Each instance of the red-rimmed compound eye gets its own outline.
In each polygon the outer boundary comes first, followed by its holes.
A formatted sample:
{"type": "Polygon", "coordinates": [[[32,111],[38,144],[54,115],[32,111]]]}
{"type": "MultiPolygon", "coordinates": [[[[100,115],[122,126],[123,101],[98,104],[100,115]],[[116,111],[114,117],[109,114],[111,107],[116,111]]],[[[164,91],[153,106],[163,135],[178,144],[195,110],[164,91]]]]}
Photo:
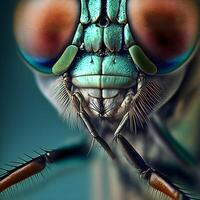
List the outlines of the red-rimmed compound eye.
{"type": "MultiPolygon", "coordinates": [[[[174,69],[178,66],[178,62],[182,62],[187,59],[193,50],[199,39],[199,9],[197,3],[197,1],[193,0],[128,0],[128,17],[132,32],[137,42],[144,50],[153,60],[155,62],[162,67],[169,67],[169,71],[174,69]]],[[[168,70],[166,68],[166,73],[168,70]]]]}
{"type": "Polygon", "coordinates": [[[62,52],[66,46],[66,45],[70,43],[74,35],[74,32],[77,26],[80,14],[79,1],[75,0],[23,0],[17,8],[15,16],[15,22],[14,26],[16,39],[20,50],[25,57],[31,64],[36,65],[47,65],[43,67],[45,67],[58,57],[62,52]]]}

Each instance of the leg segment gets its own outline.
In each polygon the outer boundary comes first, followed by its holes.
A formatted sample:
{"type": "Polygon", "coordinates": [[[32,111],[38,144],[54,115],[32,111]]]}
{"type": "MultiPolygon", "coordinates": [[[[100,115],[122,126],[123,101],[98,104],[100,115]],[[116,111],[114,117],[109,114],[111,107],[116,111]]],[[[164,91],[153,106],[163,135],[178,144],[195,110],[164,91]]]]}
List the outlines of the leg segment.
{"type": "Polygon", "coordinates": [[[0,177],[0,192],[2,192],[11,186],[16,184],[28,178],[41,172],[45,169],[46,165],[58,162],[62,160],[73,158],[83,158],[87,156],[88,150],[89,149],[88,144],[84,143],[80,143],[73,146],[67,148],[67,147],[55,150],[49,151],[45,151],[45,153],[44,154],[32,159],[26,163],[23,164],[14,168],[14,169],[8,171],[0,177]]]}
{"type": "Polygon", "coordinates": [[[122,119],[116,130],[114,134],[114,140],[116,136],[117,137],[118,134],[120,133],[124,126],[127,122],[129,118],[129,113],[126,113],[122,119]]]}
{"type": "Polygon", "coordinates": [[[99,136],[97,132],[93,126],[90,122],[87,115],[85,114],[83,110],[82,111],[81,110],[79,114],[80,116],[80,117],[84,123],[87,129],[93,138],[95,140],[99,143],[112,159],[115,159],[116,156],[115,155],[112,151],[109,146],[103,138],[99,136]]]}
{"type": "Polygon", "coordinates": [[[74,95],[74,101],[76,104],[76,106],[74,106],[78,109],[78,113],[80,117],[80,118],[83,122],[93,139],[99,143],[112,159],[115,159],[116,157],[115,155],[109,146],[103,138],[99,136],[98,132],[96,131],[84,109],[85,105],[81,95],[82,94],[76,93],[74,95]]]}
{"type": "Polygon", "coordinates": [[[183,193],[172,183],[164,176],[160,174],[160,173],[153,169],[148,165],[146,163],[143,159],[138,153],[126,139],[121,135],[117,135],[117,141],[120,145],[124,151],[125,155],[130,163],[136,167],[138,170],[142,178],[148,181],[149,185],[155,189],[163,193],[169,197],[173,200],[189,200],[189,198],[183,193]]]}

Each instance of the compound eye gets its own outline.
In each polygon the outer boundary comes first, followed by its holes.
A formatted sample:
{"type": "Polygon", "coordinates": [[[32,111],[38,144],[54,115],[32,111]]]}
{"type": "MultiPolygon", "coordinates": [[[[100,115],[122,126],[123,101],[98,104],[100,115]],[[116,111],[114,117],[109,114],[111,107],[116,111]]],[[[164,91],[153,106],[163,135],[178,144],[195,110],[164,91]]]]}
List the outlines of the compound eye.
{"type": "Polygon", "coordinates": [[[79,1],[75,0],[23,0],[18,6],[16,10],[14,24],[14,29],[17,42],[19,46],[19,49],[22,55],[29,64],[34,68],[42,72],[47,73],[51,73],[51,69],[54,63],[55,63],[66,47],[72,40],[72,38],[77,27],[80,13],[79,1]]]}
{"type": "Polygon", "coordinates": [[[198,6],[197,1],[193,0],[129,0],[128,5],[128,17],[132,32],[135,38],[137,43],[142,47],[145,52],[158,67],[158,72],[163,73],[168,73],[180,67],[191,55],[197,45],[199,41],[199,10],[198,6]]]}

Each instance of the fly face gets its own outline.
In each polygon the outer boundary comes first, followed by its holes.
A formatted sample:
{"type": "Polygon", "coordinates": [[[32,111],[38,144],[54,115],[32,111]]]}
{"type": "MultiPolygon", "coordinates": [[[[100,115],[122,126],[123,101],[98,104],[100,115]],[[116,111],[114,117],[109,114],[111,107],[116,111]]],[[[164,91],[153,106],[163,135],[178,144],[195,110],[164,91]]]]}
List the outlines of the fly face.
{"type": "MultiPolygon", "coordinates": [[[[116,119],[120,118],[128,111],[133,115],[137,123],[143,123],[151,114],[162,106],[175,92],[180,85],[184,75],[187,62],[190,60],[198,44],[198,12],[196,2],[176,0],[175,2],[169,1],[164,1],[161,3],[150,1],[140,1],[134,0],[124,1],[98,0],[94,2],[90,1],[77,1],[73,0],[66,2],[64,0],[57,3],[44,0],[42,8],[37,1],[32,5],[33,9],[40,6],[41,8],[37,10],[40,20],[30,17],[30,22],[24,22],[22,17],[30,8],[25,4],[20,8],[23,14],[16,19],[16,34],[19,44],[21,52],[26,61],[35,69],[41,72],[56,75],[47,77],[40,74],[36,75],[40,87],[47,97],[67,119],[69,106],[72,110],[75,105],[69,103],[74,93],[80,93],[87,113],[91,118],[95,117],[116,119]],[[58,8],[58,14],[54,9],[50,19],[47,14],[55,3],[58,8]],[[34,23],[38,23],[39,30],[35,30],[30,28],[34,23]],[[66,20],[70,12],[71,20],[66,20]],[[26,33],[20,34],[23,30],[27,29],[26,33]],[[192,12],[192,17],[188,14],[192,12]],[[64,10],[65,6],[69,8],[64,10]]],[[[29,16],[32,16],[30,11],[29,16]]]]}
{"type": "MultiPolygon", "coordinates": [[[[199,14],[197,1],[193,0],[126,0],[83,0],[79,1],[73,0],[66,0],[54,1],[48,0],[38,1],[30,0],[18,7],[15,29],[21,55],[29,66],[40,73],[34,72],[38,84],[41,90],[48,99],[66,119],[72,122],[78,117],[82,120],[93,139],[97,141],[112,158],[116,158],[103,136],[98,133],[99,126],[95,127],[97,119],[106,123],[116,130],[113,134],[143,177],[151,186],[167,195],[173,199],[189,199],[163,176],[148,166],[127,140],[120,133],[123,129],[126,122],[130,120],[130,125],[140,126],[156,111],[170,99],[179,87],[187,70],[187,64],[193,56],[199,44],[199,14]]],[[[184,150],[179,146],[174,147],[174,141],[167,141],[176,153],[184,150]]],[[[47,162],[52,159],[50,152],[45,158],[47,162]]],[[[183,156],[179,155],[183,160],[187,156],[183,156]]],[[[153,128],[160,129],[159,125],[153,128]]],[[[159,123],[158,119],[154,120],[159,123]]]]}

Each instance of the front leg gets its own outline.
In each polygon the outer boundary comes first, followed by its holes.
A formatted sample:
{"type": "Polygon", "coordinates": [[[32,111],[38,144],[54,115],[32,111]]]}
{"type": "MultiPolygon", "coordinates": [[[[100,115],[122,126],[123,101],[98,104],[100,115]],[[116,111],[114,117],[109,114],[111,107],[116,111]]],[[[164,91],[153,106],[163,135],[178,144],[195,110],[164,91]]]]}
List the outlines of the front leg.
{"type": "Polygon", "coordinates": [[[139,154],[133,147],[122,135],[118,134],[116,139],[124,151],[126,157],[130,163],[132,165],[138,169],[139,173],[143,179],[144,179],[148,182],[150,186],[166,195],[173,200],[190,200],[190,198],[185,194],[177,187],[163,175],[158,172],[150,167],[139,154]]]}
{"type": "Polygon", "coordinates": [[[83,158],[87,158],[89,147],[87,142],[81,142],[72,146],[61,148],[54,150],[50,151],[46,151],[42,154],[35,158],[32,158],[27,162],[19,165],[10,170],[5,170],[5,173],[1,175],[0,173],[0,194],[8,188],[16,184],[20,183],[26,179],[42,172],[47,166],[48,165],[59,162],[59,161],[72,159],[83,158]]]}

